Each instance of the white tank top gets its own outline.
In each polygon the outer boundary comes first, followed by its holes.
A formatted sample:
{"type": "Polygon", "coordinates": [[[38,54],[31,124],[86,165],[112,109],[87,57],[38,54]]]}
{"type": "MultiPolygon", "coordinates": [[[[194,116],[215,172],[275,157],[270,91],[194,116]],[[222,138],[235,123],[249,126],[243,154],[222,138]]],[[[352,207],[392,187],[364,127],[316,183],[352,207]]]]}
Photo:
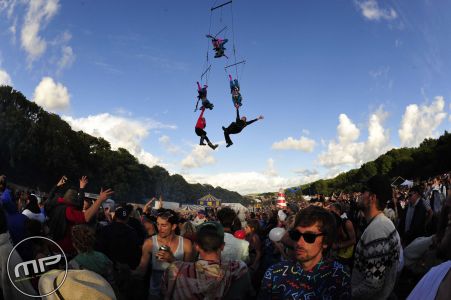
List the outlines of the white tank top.
{"type": "MultiPolygon", "coordinates": [[[[160,245],[159,245],[157,237],[159,235],[155,235],[153,236],[152,237],[152,269],[154,270],[158,270],[163,271],[167,269],[169,267],[170,263],[162,261],[156,258],[156,254],[159,250],[160,245]]],[[[184,257],[184,240],[182,236],[177,236],[178,238],[178,246],[176,250],[173,254],[176,260],[178,261],[182,261],[184,257]]]]}

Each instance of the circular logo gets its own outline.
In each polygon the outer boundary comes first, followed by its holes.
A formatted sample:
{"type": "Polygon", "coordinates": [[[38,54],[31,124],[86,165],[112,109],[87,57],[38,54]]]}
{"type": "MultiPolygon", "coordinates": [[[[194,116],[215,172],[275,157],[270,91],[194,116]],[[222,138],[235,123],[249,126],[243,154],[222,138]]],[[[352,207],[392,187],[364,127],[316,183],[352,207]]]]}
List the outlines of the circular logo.
{"type": "Polygon", "coordinates": [[[68,265],[67,258],[62,249],[56,242],[48,238],[40,236],[33,236],[35,237],[30,237],[23,240],[13,247],[9,254],[7,262],[7,272],[10,280],[14,287],[21,293],[27,296],[35,298],[39,298],[51,295],[59,289],[65,281],[68,273],[68,265]],[[22,291],[18,285],[19,282],[28,281],[41,277],[43,274],[56,267],[63,261],[64,258],[65,267],[63,281],[50,292],[43,295],[32,295],[22,291]],[[56,247],[60,249],[61,253],[54,254],[49,256],[31,260],[18,262],[17,259],[19,256],[16,250],[18,246],[25,242],[34,239],[43,240],[47,243],[48,242],[53,243],[56,247]]]}

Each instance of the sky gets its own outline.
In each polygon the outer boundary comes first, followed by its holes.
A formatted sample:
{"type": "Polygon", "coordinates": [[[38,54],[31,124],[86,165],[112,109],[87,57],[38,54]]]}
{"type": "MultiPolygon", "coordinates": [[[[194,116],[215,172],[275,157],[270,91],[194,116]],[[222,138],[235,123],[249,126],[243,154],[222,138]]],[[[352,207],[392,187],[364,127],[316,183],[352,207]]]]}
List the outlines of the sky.
{"type": "Polygon", "coordinates": [[[47,110],[58,114],[74,128],[108,140],[113,148],[124,147],[143,164],[164,166],[171,174],[179,173],[189,182],[207,183],[245,194],[272,191],[335,176],[373,159],[393,148],[418,146],[424,138],[437,137],[451,127],[451,20],[451,1],[447,1],[306,0],[254,1],[234,0],[232,4],[211,12],[210,8],[227,1],[120,1],[0,0],[0,84],[10,85],[47,110]],[[228,82],[228,73],[240,80],[243,103],[239,113],[251,120],[262,114],[265,118],[247,127],[238,135],[231,135],[234,145],[226,149],[222,129],[236,118],[228,82]],[[208,99],[216,106],[205,113],[208,137],[220,147],[215,150],[200,145],[194,130],[199,112],[194,112],[197,93],[196,80],[205,83],[208,78],[208,99]],[[219,36],[228,39],[226,53],[229,58],[215,58],[206,34],[215,34],[227,27],[219,36]],[[242,59],[247,62],[225,70],[226,66],[242,59]],[[211,68],[205,77],[200,76],[211,63],[211,68]]]}

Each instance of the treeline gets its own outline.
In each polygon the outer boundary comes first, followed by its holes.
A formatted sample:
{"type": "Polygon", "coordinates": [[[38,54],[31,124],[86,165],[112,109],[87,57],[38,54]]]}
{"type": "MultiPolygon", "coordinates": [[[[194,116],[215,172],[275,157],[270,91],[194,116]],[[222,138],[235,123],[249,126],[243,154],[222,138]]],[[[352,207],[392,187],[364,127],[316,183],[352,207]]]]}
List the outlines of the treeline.
{"type": "Polygon", "coordinates": [[[138,202],[150,197],[162,195],[165,200],[186,203],[193,203],[201,197],[209,193],[226,202],[239,202],[247,205],[247,200],[238,193],[205,184],[188,184],[180,174],[170,175],[164,168],[157,166],[151,168],[138,162],[136,158],[125,149],[111,150],[110,143],[101,138],[97,138],[80,131],[76,132],[72,130],[68,123],[62,120],[58,115],[47,112],[35,103],[28,101],[24,95],[8,86],[0,86],[0,173],[7,175],[9,181],[43,191],[48,191],[58,180],[62,175],[66,175],[74,186],[78,185],[78,180],[81,175],[87,175],[89,179],[88,192],[98,193],[101,187],[111,187],[115,190],[114,199],[119,201],[138,202]]]}
{"type": "Polygon", "coordinates": [[[364,164],[358,169],[354,169],[347,172],[343,173],[332,179],[324,180],[319,180],[312,183],[303,185],[300,187],[303,194],[319,194],[330,195],[334,192],[342,192],[359,191],[368,179],[377,174],[385,176],[389,179],[393,180],[400,176],[406,179],[412,179],[416,181],[427,179],[431,177],[446,173],[451,170],[451,134],[446,131],[437,139],[430,138],[424,140],[417,148],[407,148],[393,149],[380,156],[375,160],[364,164]]]}

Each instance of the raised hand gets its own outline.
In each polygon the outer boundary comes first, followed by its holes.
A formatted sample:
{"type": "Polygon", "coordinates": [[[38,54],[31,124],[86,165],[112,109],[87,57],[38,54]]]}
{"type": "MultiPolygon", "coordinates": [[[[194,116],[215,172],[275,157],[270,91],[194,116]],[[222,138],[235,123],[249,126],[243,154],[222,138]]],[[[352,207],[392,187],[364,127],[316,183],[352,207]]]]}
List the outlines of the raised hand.
{"type": "Polygon", "coordinates": [[[65,184],[67,180],[67,177],[63,175],[59,181],[58,180],[57,186],[59,187],[65,184]]]}
{"type": "Polygon", "coordinates": [[[100,194],[98,198],[98,200],[100,200],[102,202],[106,201],[114,192],[112,189],[108,189],[104,191],[102,187],[100,194]]]}
{"type": "Polygon", "coordinates": [[[264,119],[264,116],[262,115],[261,114],[258,118],[259,120],[264,119]]]}
{"type": "Polygon", "coordinates": [[[80,189],[84,189],[88,183],[88,181],[87,176],[82,176],[82,178],[80,180],[80,189]]]}

